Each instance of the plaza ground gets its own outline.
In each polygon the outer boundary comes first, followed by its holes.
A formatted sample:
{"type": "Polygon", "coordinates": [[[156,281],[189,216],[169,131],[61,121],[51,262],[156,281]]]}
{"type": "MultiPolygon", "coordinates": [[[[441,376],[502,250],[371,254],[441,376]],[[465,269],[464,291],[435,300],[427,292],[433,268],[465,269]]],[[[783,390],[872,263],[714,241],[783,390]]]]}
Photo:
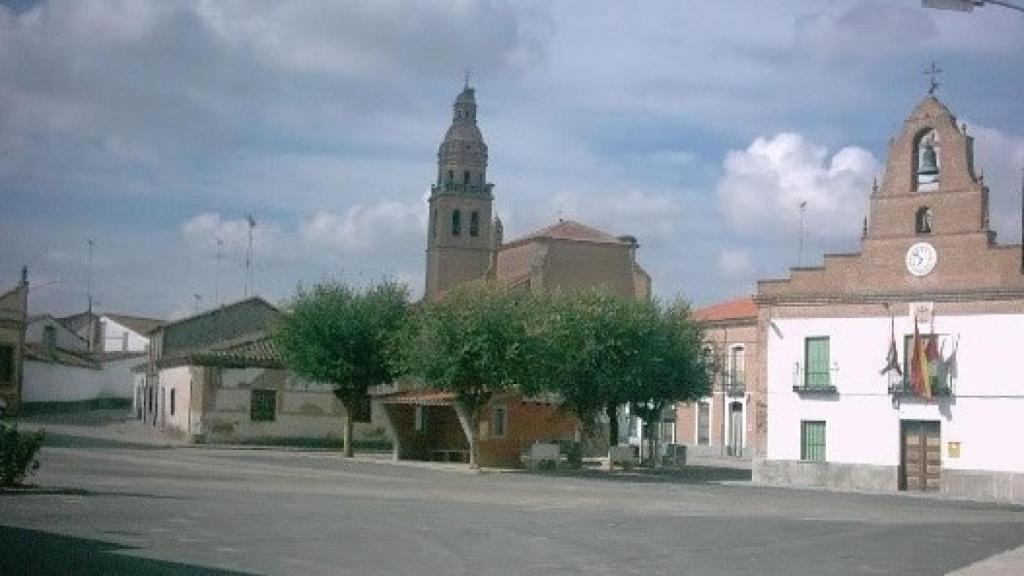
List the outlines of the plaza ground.
{"type": "Polygon", "coordinates": [[[748,472],[699,470],[689,475],[656,477],[631,474],[548,475],[513,472],[470,473],[458,466],[405,466],[369,458],[347,461],[334,452],[186,447],[153,435],[141,437],[129,422],[121,433],[92,422],[102,433],[78,433],[90,427],[89,419],[67,427],[51,422],[53,445],[44,450],[35,493],[0,493],[0,574],[483,574],[693,575],[786,574],[946,574],[992,557],[966,574],[1017,574],[1024,537],[1024,508],[895,495],[864,495],[754,487],[738,480],[748,472]]]}

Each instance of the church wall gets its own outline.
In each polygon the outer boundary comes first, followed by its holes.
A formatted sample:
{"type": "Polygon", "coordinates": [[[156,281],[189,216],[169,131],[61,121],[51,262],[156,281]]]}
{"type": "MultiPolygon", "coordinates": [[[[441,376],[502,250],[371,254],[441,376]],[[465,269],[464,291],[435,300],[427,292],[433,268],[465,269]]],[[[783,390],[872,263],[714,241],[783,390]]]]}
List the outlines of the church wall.
{"type": "Polygon", "coordinates": [[[610,244],[596,244],[566,241],[550,241],[547,256],[544,263],[542,282],[545,290],[561,289],[568,291],[584,290],[602,286],[617,294],[630,297],[634,296],[634,288],[629,246],[610,244]]]}

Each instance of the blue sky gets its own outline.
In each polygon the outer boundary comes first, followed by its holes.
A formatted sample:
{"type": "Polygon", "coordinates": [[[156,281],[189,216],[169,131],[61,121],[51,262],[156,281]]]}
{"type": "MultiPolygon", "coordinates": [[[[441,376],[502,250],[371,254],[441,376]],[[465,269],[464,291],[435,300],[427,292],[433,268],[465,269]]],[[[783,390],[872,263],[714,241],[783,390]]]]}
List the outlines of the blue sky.
{"type": "Polygon", "coordinates": [[[245,214],[256,214],[255,290],[275,302],[289,295],[297,285],[336,275],[356,283],[391,275],[422,291],[426,191],[435,176],[435,156],[465,69],[471,69],[499,212],[510,238],[564,217],[640,238],[640,257],[661,297],[683,296],[698,304],[752,292],[756,278],[784,276],[797,259],[798,202],[808,201],[805,263],[815,263],[823,252],[855,250],[872,180],[882,171],[888,141],[926,91],[925,66],[933,60],[944,70],[938,95],[970,127],[993,199],[992,223],[1003,242],[1019,242],[1020,171],[1024,161],[1024,16],[989,6],[967,14],[923,10],[915,0],[735,2],[449,1],[445,2],[117,1],[7,2],[0,15],[0,284],[13,285],[23,262],[30,266],[33,310],[69,314],[85,307],[86,238],[94,238],[93,289],[100,309],[172,317],[192,311],[198,293],[204,306],[241,297],[244,288],[245,214]],[[214,274],[217,238],[223,243],[220,271],[214,274]]]}

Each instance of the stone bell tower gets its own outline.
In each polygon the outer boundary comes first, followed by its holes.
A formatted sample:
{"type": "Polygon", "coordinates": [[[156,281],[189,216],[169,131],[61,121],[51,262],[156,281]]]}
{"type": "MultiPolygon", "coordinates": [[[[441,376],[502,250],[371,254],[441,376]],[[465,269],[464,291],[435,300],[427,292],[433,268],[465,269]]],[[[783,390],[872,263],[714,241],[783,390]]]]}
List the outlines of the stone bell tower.
{"type": "Polygon", "coordinates": [[[426,276],[425,297],[428,298],[465,282],[484,278],[490,264],[493,247],[492,236],[492,185],[486,181],[488,150],[476,122],[477,106],[475,100],[475,90],[466,84],[453,105],[453,120],[438,151],[438,172],[436,182],[431,186],[426,257],[426,276]]]}

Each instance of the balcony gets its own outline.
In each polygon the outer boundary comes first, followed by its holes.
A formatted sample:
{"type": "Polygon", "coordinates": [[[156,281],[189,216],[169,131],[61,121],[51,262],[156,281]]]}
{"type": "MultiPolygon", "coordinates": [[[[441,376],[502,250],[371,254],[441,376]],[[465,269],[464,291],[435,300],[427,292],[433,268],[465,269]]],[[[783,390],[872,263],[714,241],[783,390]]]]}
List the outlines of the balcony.
{"type": "Polygon", "coordinates": [[[793,373],[793,391],[802,394],[834,394],[837,392],[838,370],[838,366],[835,362],[828,368],[821,368],[809,370],[803,365],[799,363],[795,363],[793,373]]]}
{"type": "Polygon", "coordinates": [[[742,396],[746,394],[745,379],[745,372],[742,370],[734,370],[724,375],[724,391],[727,396],[742,396]]]}
{"type": "Polygon", "coordinates": [[[889,387],[889,394],[895,398],[904,399],[916,399],[927,400],[931,398],[948,398],[955,396],[955,387],[953,379],[947,374],[940,374],[931,376],[931,395],[927,398],[914,390],[909,378],[906,374],[901,378],[897,378],[890,380],[889,387]]]}
{"type": "Polygon", "coordinates": [[[448,195],[474,196],[484,198],[491,198],[492,194],[493,184],[488,183],[484,184],[465,184],[451,181],[447,181],[439,185],[431,185],[431,196],[448,195]]]}

